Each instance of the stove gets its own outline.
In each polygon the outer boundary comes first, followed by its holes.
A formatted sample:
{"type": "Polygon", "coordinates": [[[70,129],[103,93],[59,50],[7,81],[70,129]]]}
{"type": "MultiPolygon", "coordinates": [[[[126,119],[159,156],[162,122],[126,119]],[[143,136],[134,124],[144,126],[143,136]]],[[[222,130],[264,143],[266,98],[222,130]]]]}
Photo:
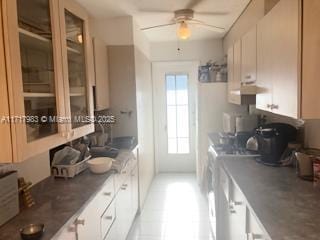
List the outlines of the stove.
{"type": "Polygon", "coordinates": [[[211,145],[215,152],[216,152],[217,156],[222,157],[224,156],[229,157],[235,156],[236,157],[260,157],[260,155],[259,154],[248,150],[244,148],[239,148],[234,145],[224,144],[213,144],[211,145]]]}

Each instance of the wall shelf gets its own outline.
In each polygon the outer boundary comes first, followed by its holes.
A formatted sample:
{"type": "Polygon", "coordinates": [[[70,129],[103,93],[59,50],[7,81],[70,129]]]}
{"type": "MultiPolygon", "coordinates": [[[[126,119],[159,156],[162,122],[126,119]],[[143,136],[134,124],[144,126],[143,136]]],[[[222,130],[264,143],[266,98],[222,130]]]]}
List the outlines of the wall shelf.
{"type": "Polygon", "coordinates": [[[23,95],[25,98],[44,98],[51,97],[55,97],[55,94],[53,93],[38,93],[24,92],[23,95]]]}

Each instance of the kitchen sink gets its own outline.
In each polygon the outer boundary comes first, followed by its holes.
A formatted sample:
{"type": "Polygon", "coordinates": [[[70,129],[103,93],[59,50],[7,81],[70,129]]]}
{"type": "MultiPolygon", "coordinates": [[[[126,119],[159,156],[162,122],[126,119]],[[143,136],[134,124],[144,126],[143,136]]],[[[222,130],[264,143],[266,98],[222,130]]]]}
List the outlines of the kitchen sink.
{"type": "Polygon", "coordinates": [[[124,137],[119,137],[113,138],[111,142],[108,143],[108,147],[109,146],[113,148],[120,149],[131,149],[134,145],[136,142],[136,138],[132,136],[128,136],[124,137]]]}
{"type": "Polygon", "coordinates": [[[99,157],[103,157],[116,158],[119,152],[119,149],[108,147],[110,146],[104,146],[102,147],[98,146],[94,147],[94,146],[90,148],[90,153],[93,158],[99,157]]]}

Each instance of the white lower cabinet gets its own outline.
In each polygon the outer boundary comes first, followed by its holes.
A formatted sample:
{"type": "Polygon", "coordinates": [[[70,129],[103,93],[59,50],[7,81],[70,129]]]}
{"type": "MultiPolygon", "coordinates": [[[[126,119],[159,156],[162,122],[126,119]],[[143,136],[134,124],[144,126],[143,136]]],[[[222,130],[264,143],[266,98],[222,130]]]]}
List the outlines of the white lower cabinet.
{"type": "Polygon", "coordinates": [[[224,167],[220,167],[219,172],[220,177],[219,180],[218,194],[219,198],[219,204],[218,225],[220,229],[218,238],[215,240],[270,240],[267,236],[269,235],[264,231],[262,226],[248,206],[248,202],[238,186],[235,183],[223,168],[224,167]]]}
{"type": "Polygon", "coordinates": [[[99,192],[94,197],[76,219],[73,224],[61,230],[60,234],[52,239],[59,240],[125,240],[137,213],[139,204],[138,191],[138,167],[136,158],[133,157],[127,164],[123,171],[121,173],[110,176],[99,192]]]}

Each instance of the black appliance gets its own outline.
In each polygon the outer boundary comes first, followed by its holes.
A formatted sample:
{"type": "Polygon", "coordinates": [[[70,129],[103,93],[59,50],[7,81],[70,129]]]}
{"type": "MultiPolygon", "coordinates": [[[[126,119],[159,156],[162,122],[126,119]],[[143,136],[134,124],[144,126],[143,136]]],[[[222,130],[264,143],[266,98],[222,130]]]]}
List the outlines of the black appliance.
{"type": "Polygon", "coordinates": [[[287,147],[289,142],[295,141],[297,137],[297,129],[289,124],[279,123],[271,123],[257,129],[256,130],[255,137],[257,141],[258,147],[258,151],[261,156],[260,161],[267,165],[276,166],[280,165],[281,156],[287,147]]]}

